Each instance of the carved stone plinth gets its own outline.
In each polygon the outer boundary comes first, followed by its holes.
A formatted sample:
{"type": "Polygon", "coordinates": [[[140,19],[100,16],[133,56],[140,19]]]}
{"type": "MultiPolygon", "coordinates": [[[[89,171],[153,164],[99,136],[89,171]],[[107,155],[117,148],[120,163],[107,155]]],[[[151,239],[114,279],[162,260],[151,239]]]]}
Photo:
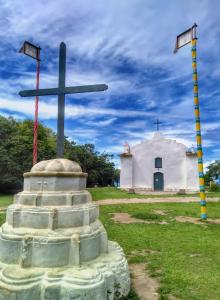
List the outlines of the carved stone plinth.
{"type": "Polygon", "coordinates": [[[80,167],[77,163],[64,159],[54,159],[36,164],[29,173],[24,173],[24,191],[14,196],[14,204],[8,207],[6,221],[0,229],[0,300],[41,300],[45,299],[58,300],[68,300],[72,299],[83,300],[112,300],[128,294],[130,287],[130,280],[127,262],[121,248],[117,243],[108,241],[105,229],[98,219],[99,213],[97,206],[92,201],[90,193],[85,190],[87,174],[83,173],[80,167]]]}

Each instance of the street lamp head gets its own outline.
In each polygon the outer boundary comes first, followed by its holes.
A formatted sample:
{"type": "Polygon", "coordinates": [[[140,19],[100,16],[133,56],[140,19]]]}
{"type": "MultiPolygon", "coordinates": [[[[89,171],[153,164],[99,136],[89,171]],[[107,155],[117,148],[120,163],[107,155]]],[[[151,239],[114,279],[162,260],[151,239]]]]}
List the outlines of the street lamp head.
{"type": "Polygon", "coordinates": [[[25,41],[22,46],[20,50],[19,49],[19,53],[24,53],[24,54],[29,56],[37,60],[40,60],[40,52],[41,48],[36,46],[31,43],[27,41],[25,41]]]}

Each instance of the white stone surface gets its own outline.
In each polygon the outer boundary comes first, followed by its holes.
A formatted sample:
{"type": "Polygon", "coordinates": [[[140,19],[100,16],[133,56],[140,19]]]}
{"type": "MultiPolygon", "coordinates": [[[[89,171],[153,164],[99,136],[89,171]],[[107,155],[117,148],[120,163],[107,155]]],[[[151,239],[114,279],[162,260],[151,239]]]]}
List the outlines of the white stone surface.
{"type": "Polygon", "coordinates": [[[130,150],[131,156],[121,154],[121,163],[120,186],[122,188],[134,188],[152,191],[154,190],[154,173],[159,172],[163,173],[164,179],[164,191],[177,191],[181,190],[190,191],[198,191],[197,157],[196,155],[188,156],[186,155],[187,147],[184,145],[173,140],[165,138],[161,133],[157,132],[151,140],[143,142],[134,146],[130,150]],[[155,166],[155,158],[158,157],[162,158],[162,168],[158,170],[155,166]]]}
{"type": "Polygon", "coordinates": [[[53,172],[82,172],[82,170],[79,164],[73,161],[67,160],[69,159],[65,159],[61,158],[63,159],[55,159],[42,161],[34,165],[31,170],[31,173],[38,172],[42,172],[46,173],[53,172]]]}
{"type": "Polygon", "coordinates": [[[86,176],[77,163],[63,159],[57,159],[38,163],[32,168],[31,172],[24,174],[24,191],[15,195],[14,204],[8,207],[6,221],[0,229],[0,300],[36,300],[53,299],[66,300],[70,299],[87,300],[113,300],[118,295],[122,296],[128,294],[130,287],[130,280],[127,262],[122,250],[117,243],[109,242],[104,227],[98,219],[99,212],[95,203],[91,201],[91,195],[85,190],[86,184],[86,176]]]}

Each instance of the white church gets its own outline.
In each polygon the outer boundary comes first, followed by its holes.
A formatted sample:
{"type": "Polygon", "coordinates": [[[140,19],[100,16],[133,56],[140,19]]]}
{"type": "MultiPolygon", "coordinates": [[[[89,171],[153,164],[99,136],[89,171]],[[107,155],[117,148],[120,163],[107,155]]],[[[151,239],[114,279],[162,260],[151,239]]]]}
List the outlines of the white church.
{"type": "Polygon", "coordinates": [[[193,148],[189,149],[183,144],[167,138],[159,132],[156,132],[151,140],[141,142],[141,143],[131,147],[126,143],[124,151],[120,156],[121,160],[120,188],[125,189],[130,189],[150,191],[185,192],[198,191],[199,187],[198,181],[197,164],[197,155],[193,148]]]}

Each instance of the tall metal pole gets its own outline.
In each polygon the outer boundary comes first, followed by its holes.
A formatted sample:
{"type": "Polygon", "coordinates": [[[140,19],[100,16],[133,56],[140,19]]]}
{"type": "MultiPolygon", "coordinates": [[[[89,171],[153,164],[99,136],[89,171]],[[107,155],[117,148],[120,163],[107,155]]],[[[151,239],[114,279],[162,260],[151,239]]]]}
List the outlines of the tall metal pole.
{"type": "Polygon", "coordinates": [[[193,31],[192,48],[192,64],[193,72],[194,94],[194,109],[196,125],[196,135],[197,145],[198,167],[199,183],[200,189],[200,197],[201,215],[201,219],[206,220],[207,218],[206,202],[205,187],[204,177],[203,166],[203,161],[202,140],[201,133],[200,112],[199,104],[198,89],[198,85],[197,64],[197,57],[196,46],[197,42],[196,31],[196,26],[198,25],[194,25],[193,27],[194,33],[193,31]]]}
{"type": "MultiPolygon", "coordinates": [[[[58,95],[58,112],[57,133],[57,158],[63,158],[64,152],[64,123],[65,103],[65,93],[63,93],[58,95]]],[[[60,45],[59,54],[59,88],[61,89],[65,89],[66,68],[66,47],[65,43],[62,42],[60,45]]]]}
{"type": "MultiPolygon", "coordinates": [[[[33,148],[33,164],[34,166],[37,162],[38,148],[38,103],[39,99],[38,96],[36,96],[35,101],[35,110],[34,127],[34,131],[33,148]]],[[[38,50],[37,53],[37,63],[36,80],[36,88],[38,91],[39,87],[39,83],[40,67],[40,50],[38,50]]]]}

